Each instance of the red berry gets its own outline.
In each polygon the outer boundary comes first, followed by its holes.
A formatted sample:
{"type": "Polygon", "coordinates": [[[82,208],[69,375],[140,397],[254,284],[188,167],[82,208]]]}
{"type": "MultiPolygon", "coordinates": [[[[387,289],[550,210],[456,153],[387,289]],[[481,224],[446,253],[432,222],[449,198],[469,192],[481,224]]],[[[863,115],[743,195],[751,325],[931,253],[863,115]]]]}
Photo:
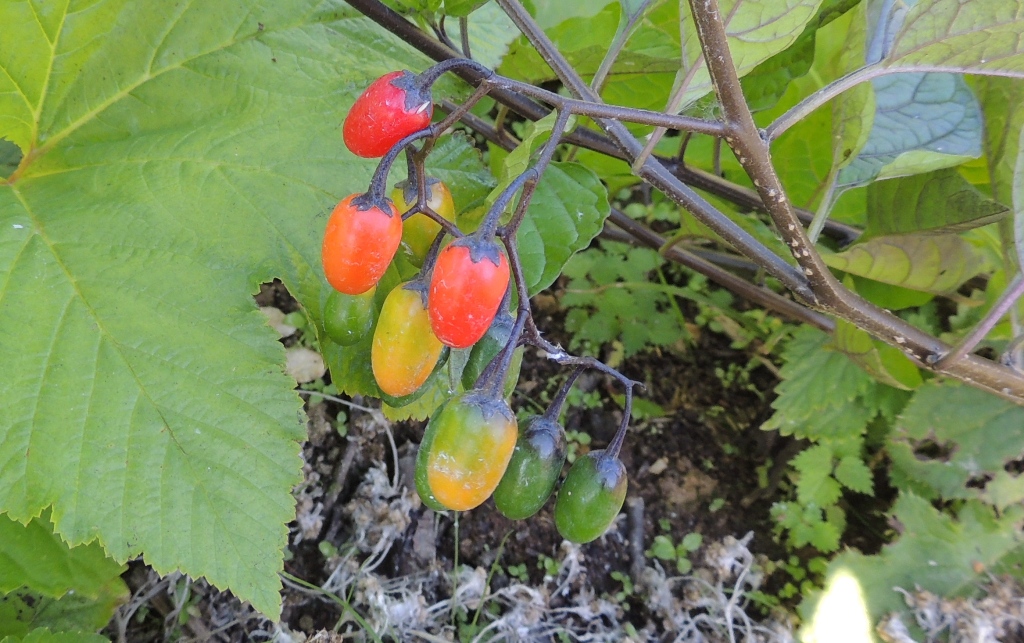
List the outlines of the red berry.
{"type": "Polygon", "coordinates": [[[473,345],[484,335],[494,319],[509,282],[510,273],[508,261],[492,240],[481,240],[471,236],[452,243],[439,254],[432,273],[429,296],[429,309],[431,326],[436,336],[445,344],[454,348],[464,348],[473,345]]]}
{"type": "Polygon", "coordinates": [[[322,262],[325,275],[331,286],[340,292],[350,295],[358,295],[375,286],[392,260],[400,244],[402,232],[402,222],[401,217],[390,200],[385,199],[382,204],[373,204],[367,196],[354,194],[343,199],[333,211],[326,227],[322,249],[322,262]]]}
{"type": "Polygon", "coordinates": [[[349,150],[358,156],[369,158],[381,157],[401,139],[428,126],[431,120],[433,107],[429,94],[421,91],[415,84],[415,76],[409,71],[396,71],[385,75],[375,81],[357,98],[344,122],[343,135],[345,143],[349,150]]]}

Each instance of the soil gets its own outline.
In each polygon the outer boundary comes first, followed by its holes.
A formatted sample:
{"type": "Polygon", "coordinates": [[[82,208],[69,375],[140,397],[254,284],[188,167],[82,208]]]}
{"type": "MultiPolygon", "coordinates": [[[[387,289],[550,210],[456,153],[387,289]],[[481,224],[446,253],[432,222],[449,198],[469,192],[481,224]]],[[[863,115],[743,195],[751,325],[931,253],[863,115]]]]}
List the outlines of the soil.
{"type": "MultiPolygon", "coordinates": [[[[697,563],[708,546],[753,532],[749,548],[763,560],[780,560],[788,554],[773,538],[769,512],[787,461],[796,451],[792,440],[758,428],[771,414],[770,401],[776,378],[768,366],[749,367],[750,354],[730,348],[730,339],[702,328],[694,344],[683,350],[648,351],[621,361],[619,371],[647,385],[640,395],[664,408],[665,416],[634,421],[620,457],[629,471],[629,493],[620,519],[607,535],[578,549],[587,572],[573,582],[573,590],[616,599],[624,622],[651,631],[661,628],[642,596],[623,590],[631,577],[635,584],[652,561],[642,554],[660,534],[678,544],[687,533],[701,534],[704,546],[688,557],[697,563]],[[748,375],[726,382],[730,366],[748,375]]],[[[551,502],[537,516],[525,521],[509,521],[490,502],[457,517],[438,517],[414,500],[403,516],[394,516],[397,499],[360,500],[367,486],[359,486],[375,463],[387,463],[388,476],[394,476],[394,457],[387,433],[367,413],[310,397],[310,439],[304,446],[306,485],[296,491],[299,507],[285,564],[285,572],[318,587],[328,582],[343,553],[360,533],[354,511],[378,511],[379,515],[365,523],[371,529],[393,524],[401,531],[374,573],[385,579],[416,578],[451,573],[457,562],[490,574],[492,591],[519,581],[539,588],[545,581],[545,559],[558,560],[564,553],[563,543],[554,526],[551,502]],[[347,415],[348,436],[343,436],[331,426],[340,412],[347,415]]],[[[230,596],[199,582],[190,584],[189,617],[169,626],[167,617],[181,614],[172,601],[148,605],[121,630],[129,641],[187,638],[229,641],[266,640],[274,635],[273,626],[230,596]]],[[[589,434],[590,445],[576,444],[578,454],[607,445],[621,420],[621,411],[610,396],[619,392],[606,377],[582,376],[579,387],[598,391],[603,402],[597,408],[573,408],[566,417],[565,429],[589,434]]],[[[288,584],[285,589],[283,623],[293,640],[334,628],[343,616],[343,606],[288,584]]],[[[564,376],[552,362],[528,350],[512,404],[514,409],[553,396],[564,376]]],[[[423,422],[401,422],[390,426],[406,481],[423,422]]],[[[561,330],[561,313],[553,296],[536,302],[537,322],[550,341],[568,344],[561,330]]],[[[289,313],[298,307],[280,284],[267,284],[256,300],[289,313]]],[[[132,590],[141,594],[160,581],[151,570],[136,562],[124,576],[132,590]]],[[[877,548],[884,524],[852,530],[866,551],[877,548]]],[[[419,580],[425,605],[448,598],[440,585],[419,580]]],[[[786,580],[776,573],[766,591],[786,580]]],[[[106,632],[117,640],[118,628],[113,623],[106,632]]]]}

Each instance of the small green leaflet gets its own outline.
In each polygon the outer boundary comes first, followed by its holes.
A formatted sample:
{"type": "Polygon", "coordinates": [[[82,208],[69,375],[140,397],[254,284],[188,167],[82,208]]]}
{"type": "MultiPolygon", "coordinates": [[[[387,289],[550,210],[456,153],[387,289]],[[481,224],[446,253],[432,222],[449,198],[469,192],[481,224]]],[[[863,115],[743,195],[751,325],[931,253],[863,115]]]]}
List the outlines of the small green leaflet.
{"type": "Polygon", "coordinates": [[[844,355],[828,348],[829,336],[814,329],[802,327],[790,341],[783,353],[785,363],[781,370],[783,380],[776,388],[778,396],[772,405],[776,413],[762,426],[762,430],[778,430],[783,434],[812,439],[858,437],[865,429],[868,421],[875,415],[875,410],[857,400],[870,398],[868,394],[875,385],[871,377],[844,355]]]}

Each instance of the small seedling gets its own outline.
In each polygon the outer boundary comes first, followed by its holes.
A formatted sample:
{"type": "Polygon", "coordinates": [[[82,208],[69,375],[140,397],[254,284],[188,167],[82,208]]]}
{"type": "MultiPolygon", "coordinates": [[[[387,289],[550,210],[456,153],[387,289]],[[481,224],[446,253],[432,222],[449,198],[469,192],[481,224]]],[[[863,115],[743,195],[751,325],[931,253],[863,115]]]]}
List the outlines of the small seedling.
{"type": "Polygon", "coordinates": [[[677,570],[681,574],[689,573],[692,569],[692,563],[687,556],[699,549],[702,544],[702,537],[699,533],[691,532],[685,536],[679,544],[674,544],[671,538],[665,534],[656,536],[651,548],[645,553],[649,557],[669,561],[675,561],[677,570]]]}
{"type": "Polygon", "coordinates": [[[527,583],[529,579],[527,569],[525,563],[519,563],[521,564],[508,566],[506,570],[509,576],[518,580],[523,583],[527,583]]]}
{"type": "MultiPolygon", "coordinates": [[[[622,590],[615,593],[614,598],[617,602],[621,603],[634,594],[634,587],[629,575],[619,571],[613,571],[609,576],[622,584],[622,590]]],[[[623,609],[628,609],[628,605],[623,605],[623,609]]]]}
{"type": "Polygon", "coordinates": [[[573,430],[566,432],[567,448],[567,454],[566,459],[570,464],[574,463],[577,457],[586,453],[588,449],[586,449],[591,443],[591,437],[588,433],[580,431],[573,430]]]}

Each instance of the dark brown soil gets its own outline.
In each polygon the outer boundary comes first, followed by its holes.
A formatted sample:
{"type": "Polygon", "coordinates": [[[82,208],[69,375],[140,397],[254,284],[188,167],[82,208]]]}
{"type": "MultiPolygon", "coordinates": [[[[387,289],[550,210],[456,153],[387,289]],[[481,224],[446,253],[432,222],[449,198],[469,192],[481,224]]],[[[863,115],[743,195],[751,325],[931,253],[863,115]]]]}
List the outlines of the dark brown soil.
{"type": "MultiPolygon", "coordinates": [[[[784,558],[785,550],[773,540],[769,511],[784,464],[794,453],[792,441],[758,429],[769,416],[775,377],[764,365],[748,369],[750,354],[730,348],[730,339],[703,329],[694,344],[681,351],[650,351],[624,360],[617,368],[647,386],[640,395],[664,408],[666,416],[634,421],[620,457],[629,471],[628,513],[608,535],[582,547],[587,572],[585,582],[598,595],[612,595],[623,589],[622,580],[611,577],[614,571],[628,576],[633,562],[662,533],[677,543],[689,532],[700,533],[705,544],[754,532],[751,550],[770,559],[784,558]],[[741,382],[722,381],[731,364],[748,374],[741,382]],[[772,481],[768,489],[759,488],[759,467],[762,478],[772,481]],[[643,543],[630,542],[642,529],[643,543]],[[641,513],[635,499],[643,499],[641,513]]],[[[330,575],[329,553],[351,541],[353,528],[344,509],[373,461],[391,463],[391,449],[386,435],[360,424],[360,413],[333,402],[310,404],[310,438],[304,449],[311,498],[322,505],[322,526],[287,550],[285,572],[319,587],[330,575]],[[348,414],[349,435],[343,438],[327,423],[340,411],[348,414]]],[[[498,588],[510,581],[505,569],[522,564],[531,583],[540,583],[544,573],[542,557],[557,558],[562,541],[554,527],[551,503],[528,521],[508,521],[489,501],[479,508],[459,515],[457,526],[449,517],[439,520],[433,542],[436,559],[425,562],[416,542],[424,525],[433,525],[432,513],[422,507],[412,510],[406,530],[376,573],[391,578],[433,570],[452,570],[457,556],[459,563],[494,571],[491,587],[498,588]]],[[[608,445],[621,419],[621,410],[610,397],[619,392],[608,378],[584,376],[578,386],[597,390],[603,402],[596,408],[573,408],[566,417],[565,429],[589,434],[590,445],[577,445],[578,453],[608,445]]],[[[183,635],[201,638],[201,632],[210,632],[211,605],[234,601],[237,622],[217,631],[216,640],[250,640],[268,624],[228,596],[197,582],[194,593],[206,596],[196,606],[198,629],[183,629],[183,635]]],[[[283,619],[292,632],[312,633],[334,627],[342,616],[342,607],[314,595],[286,587],[283,619]]],[[[512,406],[536,410],[529,400],[551,399],[564,377],[555,364],[528,350],[512,406]]],[[[395,443],[408,465],[424,424],[405,421],[394,426],[395,443]]],[[[541,303],[537,321],[550,341],[564,341],[559,310],[550,299],[541,303]]],[[[297,307],[280,284],[266,285],[256,301],[289,312],[297,307]]],[[[127,640],[152,640],[162,610],[154,610],[149,618],[139,619],[127,640]]],[[[645,605],[627,599],[628,619],[640,627],[649,620],[645,605]]],[[[132,570],[125,576],[134,591],[146,580],[144,568],[132,570]]],[[[444,596],[424,596],[428,603],[444,596]]]]}

